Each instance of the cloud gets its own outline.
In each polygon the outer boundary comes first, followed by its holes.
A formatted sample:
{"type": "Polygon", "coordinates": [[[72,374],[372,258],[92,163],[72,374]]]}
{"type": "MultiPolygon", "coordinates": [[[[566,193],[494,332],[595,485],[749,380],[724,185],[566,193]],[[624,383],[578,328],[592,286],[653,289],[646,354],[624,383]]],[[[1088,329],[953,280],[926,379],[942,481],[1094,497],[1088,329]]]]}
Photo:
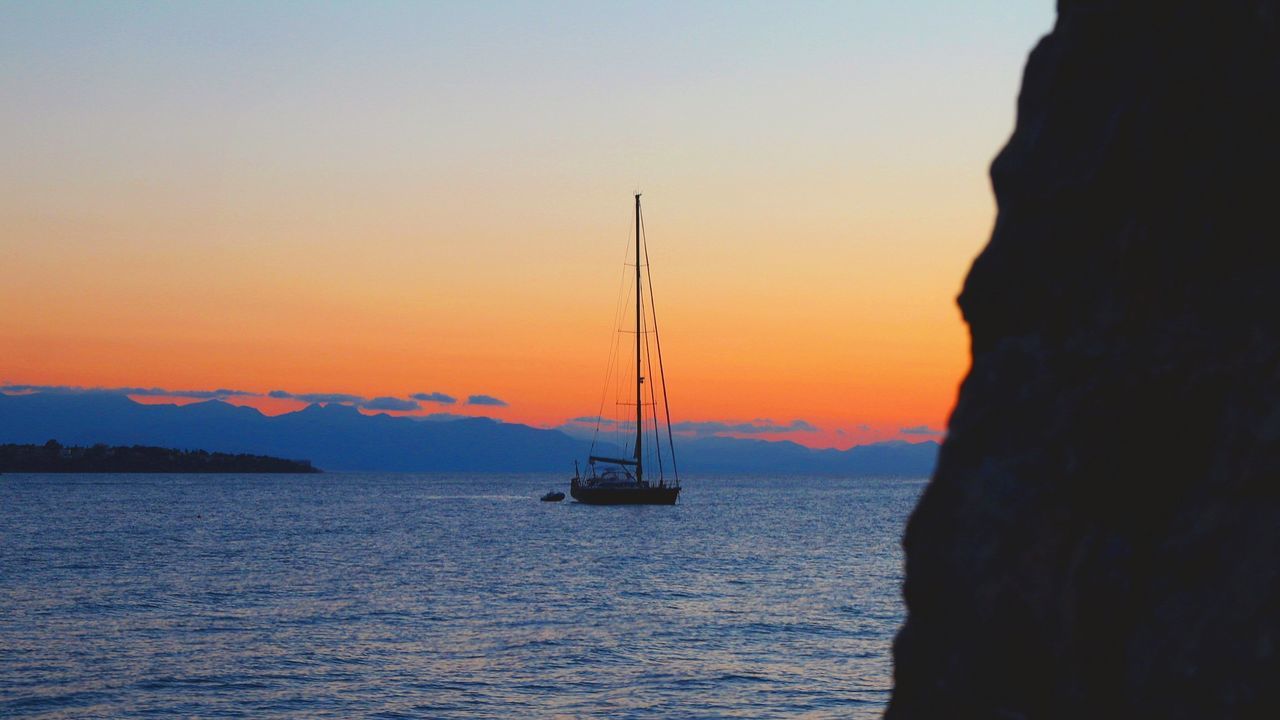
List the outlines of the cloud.
{"type": "MultiPolygon", "coordinates": [[[[223,388],[208,390],[176,390],[158,387],[117,387],[111,388],[58,385],[1,384],[0,393],[18,394],[37,393],[57,393],[68,394],[97,392],[139,397],[159,397],[182,398],[202,400],[238,397],[267,397],[275,399],[292,400],[310,404],[341,404],[352,405],[369,410],[399,412],[414,412],[422,409],[422,403],[434,403],[444,405],[452,405],[458,402],[457,398],[441,392],[415,393],[406,398],[383,396],[373,398],[347,393],[298,393],[277,389],[265,393],[223,388]]],[[[491,395],[478,394],[467,397],[467,404],[477,406],[507,407],[508,403],[491,395]]]]}
{"type": "Polygon", "coordinates": [[[175,397],[198,399],[222,399],[230,397],[259,397],[261,393],[229,389],[201,390],[169,390],[161,388],[121,388],[122,393],[129,395],[175,397]]]}
{"type": "MultiPolygon", "coordinates": [[[[785,424],[779,424],[768,418],[757,418],[750,422],[736,423],[716,421],[688,421],[672,423],[672,432],[695,436],[736,435],[755,435],[778,434],[798,432],[818,432],[819,428],[802,419],[797,419],[785,424]]],[[[558,428],[563,430],[573,427],[598,425],[602,428],[612,430],[630,430],[635,428],[634,421],[619,421],[608,418],[593,416],[574,417],[558,428]]]]}
{"type": "Polygon", "coordinates": [[[439,392],[431,392],[429,393],[416,393],[409,396],[412,399],[424,402],[443,404],[453,404],[457,402],[455,397],[439,392]]]}
{"type": "Polygon", "coordinates": [[[421,409],[421,405],[417,402],[413,400],[384,396],[356,403],[362,409],[373,410],[403,412],[417,411],[421,409]]]}
{"type": "Polygon", "coordinates": [[[367,401],[363,396],[339,393],[307,393],[297,394],[281,390],[273,390],[268,393],[270,398],[295,400],[307,403],[362,403],[367,401]]]}
{"type": "Polygon", "coordinates": [[[260,397],[261,393],[224,388],[209,390],[175,390],[157,387],[144,388],[140,387],[118,387],[112,388],[57,385],[23,385],[12,384],[0,386],[0,392],[11,393],[46,393],[69,394],[92,393],[108,393],[132,396],[187,398],[192,399],[224,399],[230,397],[260,397]]]}
{"type": "Polygon", "coordinates": [[[634,433],[635,421],[620,420],[599,416],[580,416],[571,418],[561,425],[551,428],[565,433],[573,437],[581,439],[592,439],[597,437],[596,433],[605,433],[611,435],[615,433],[634,433]]]}
{"type": "Polygon", "coordinates": [[[600,416],[582,416],[569,419],[564,425],[558,426],[562,429],[568,426],[587,426],[594,427],[598,425],[601,428],[612,430],[633,430],[635,426],[634,421],[626,420],[621,421],[600,416]]]}
{"type": "Polygon", "coordinates": [[[119,387],[121,388],[100,389],[104,391],[118,393],[126,395],[143,396],[156,397],[169,395],[171,391],[156,387],[149,388],[135,387],[119,387]]]}
{"type": "MultiPolygon", "coordinates": [[[[96,390],[74,386],[55,386],[12,384],[7,384],[0,387],[0,392],[11,393],[76,393],[91,392],[96,390]]],[[[95,391],[102,392],[112,392],[109,390],[99,388],[95,391]]]]}
{"type": "MultiPolygon", "coordinates": [[[[268,397],[276,399],[294,400],[305,403],[332,403],[353,405],[369,410],[400,412],[411,412],[423,409],[418,400],[448,404],[456,402],[454,398],[442,393],[419,393],[408,399],[393,397],[378,397],[369,399],[359,395],[344,393],[294,393],[278,389],[265,393],[223,388],[208,390],[176,390],[158,387],[117,387],[113,388],[48,385],[0,384],[0,393],[49,393],[72,394],[97,392],[139,397],[166,397],[202,400],[215,399],[222,400],[233,397],[268,397]]],[[[502,401],[486,396],[477,396],[482,400],[471,404],[506,405],[502,401]]]]}
{"type": "Polygon", "coordinates": [[[924,425],[920,425],[918,426],[904,427],[900,429],[899,433],[906,435],[940,435],[944,431],[933,429],[924,425]]]}
{"type": "Polygon", "coordinates": [[[819,428],[805,420],[797,419],[787,424],[779,424],[767,418],[760,418],[747,423],[731,423],[716,421],[689,421],[673,423],[671,428],[675,432],[700,436],[731,434],[776,434],[796,432],[817,432],[819,428]]]}
{"type": "Polygon", "coordinates": [[[461,420],[468,419],[473,419],[480,417],[483,419],[490,419],[482,416],[475,416],[445,412],[437,412],[419,416],[412,416],[415,420],[432,422],[461,420]]]}
{"type": "Polygon", "coordinates": [[[476,395],[470,395],[467,400],[468,405],[504,407],[508,406],[508,403],[498,398],[492,396],[481,394],[476,395]]]}

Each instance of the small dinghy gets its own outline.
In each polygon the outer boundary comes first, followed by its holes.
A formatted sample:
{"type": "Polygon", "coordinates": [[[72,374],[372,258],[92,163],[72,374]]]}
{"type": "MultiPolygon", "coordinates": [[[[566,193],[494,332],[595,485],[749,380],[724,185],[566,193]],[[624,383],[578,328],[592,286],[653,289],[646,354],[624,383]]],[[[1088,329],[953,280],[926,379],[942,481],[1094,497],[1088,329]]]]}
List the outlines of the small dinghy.
{"type": "Polygon", "coordinates": [[[552,490],[541,496],[541,500],[545,502],[557,502],[561,501],[565,498],[565,494],[562,492],[552,490]]]}

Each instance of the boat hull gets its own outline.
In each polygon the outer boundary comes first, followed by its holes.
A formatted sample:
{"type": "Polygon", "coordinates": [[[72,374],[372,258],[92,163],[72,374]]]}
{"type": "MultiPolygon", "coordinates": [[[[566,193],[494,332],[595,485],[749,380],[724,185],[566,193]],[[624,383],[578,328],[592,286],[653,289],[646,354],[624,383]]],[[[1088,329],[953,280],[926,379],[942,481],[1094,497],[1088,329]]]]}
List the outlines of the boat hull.
{"type": "Polygon", "coordinates": [[[597,505],[674,505],[679,495],[680,487],[591,487],[574,484],[571,488],[571,495],[578,503],[597,505]]]}

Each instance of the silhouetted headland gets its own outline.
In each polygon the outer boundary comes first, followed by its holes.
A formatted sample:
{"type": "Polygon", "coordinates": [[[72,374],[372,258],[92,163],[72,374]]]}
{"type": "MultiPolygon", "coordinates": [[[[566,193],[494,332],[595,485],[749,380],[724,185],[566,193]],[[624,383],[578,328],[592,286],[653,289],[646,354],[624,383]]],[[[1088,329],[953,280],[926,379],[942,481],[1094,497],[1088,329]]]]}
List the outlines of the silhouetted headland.
{"type": "Polygon", "coordinates": [[[895,644],[895,686],[888,719],[1280,718],[1280,199],[1280,3],[1273,0],[1151,3],[1060,0],[1057,25],[1032,53],[1025,71],[1015,132],[990,169],[1000,211],[991,241],[972,267],[959,301],[972,335],[972,369],[962,387],[935,475],[910,520],[905,537],[907,619],[895,644]]]}
{"type": "Polygon", "coordinates": [[[58,441],[51,440],[43,445],[0,444],[0,472],[59,473],[317,473],[321,471],[306,460],[291,460],[259,455],[225,453],[143,446],[109,446],[101,444],[87,447],[62,446],[58,441]]]}

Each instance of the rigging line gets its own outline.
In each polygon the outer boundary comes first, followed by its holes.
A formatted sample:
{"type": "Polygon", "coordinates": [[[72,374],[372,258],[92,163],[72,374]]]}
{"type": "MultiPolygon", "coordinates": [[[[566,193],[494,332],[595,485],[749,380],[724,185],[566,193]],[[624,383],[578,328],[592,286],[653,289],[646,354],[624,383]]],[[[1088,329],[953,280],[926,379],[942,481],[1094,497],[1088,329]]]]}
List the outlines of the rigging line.
{"type": "MultiPolygon", "coordinates": [[[[642,315],[642,330],[645,337],[643,346],[646,368],[645,373],[650,380],[649,386],[650,390],[653,422],[654,445],[654,452],[658,465],[660,483],[665,476],[665,470],[660,441],[660,431],[658,425],[659,415],[656,400],[656,383],[652,382],[653,374],[652,351],[647,340],[649,318],[642,315]]],[[[641,209],[637,231],[641,234],[637,239],[638,244],[644,244],[643,227],[643,213],[641,209]]],[[[650,288],[650,302],[652,302],[652,288],[650,288]]],[[[643,402],[643,399],[638,397],[636,402],[643,402]]],[[[647,253],[647,243],[644,249],[647,253]]]]}
{"type": "MultiPolygon", "coordinates": [[[[589,451],[593,453],[598,441],[603,413],[608,394],[609,384],[609,378],[613,373],[617,352],[617,346],[620,340],[617,334],[612,332],[601,396],[589,451]]],[[[624,271],[620,279],[618,293],[615,303],[615,313],[611,327],[615,329],[619,327],[620,319],[625,311],[624,302],[629,288],[628,273],[624,271]]],[[[624,252],[624,264],[626,259],[626,253],[624,252]]]]}
{"type": "Polygon", "coordinates": [[[674,481],[678,486],[679,482],[678,469],[671,425],[671,416],[669,408],[669,398],[665,382],[665,377],[654,295],[651,272],[648,268],[650,264],[647,247],[647,235],[644,233],[643,216],[641,216],[641,232],[646,241],[643,245],[646,271],[649,287],[649,303],[651,312],[653,316],[653,329],[659,364],[659,376],[662,388],[667,429],[674,481]]]}
{"type": "MultiPolygon", "coordinates": [[[[614,444],[625,451],[630,445],[630,436],[623,431],[623,424],[627,418],[620,413],[617,406],[618,402],[623,396],[623,388],[629,384],[630,374],[630,365],[623,362],[623,355],[625,351],[620,334],[615,333],[615,339],[612,354],[614,372],[613,376],[614,384],[614,409],[612,418],[614,425],[614,444]]],[[[628,274],[624,269],[624,294],[620,299],[620,306],[618,316],[615,323],[615,328],[624,322],[628,308],[632,307],[630,298],[633,292],[633,285],[628,274]]]]}
{"type": "MultiPolygon", "coordinates": [[[[612,334],[608,353],[601,398],[596,418],[590,449],[593,453],[598,441],[600,427],[603,417],[603,412],[609,389],[609,379],[614,371],[614,364],[616,353],[616,345],[619,341],[616,334],[612,334]]],[[[612,327],[616,327],[621,311],[617,308],[622,302],[627,290],[625,272],[619,284],[619,293],[615,303],[615,316],[612,327]]]]}
{"type": "MultiPolygon", "coordinates": [[[[655,393],[655,383],[649,381],[651,400],[650,404],[653,408],[654,451],[658,465],[660,482],[664,477],[664,464],[661,449],[658,422],[658,412],[655,393]]],[[[647,377],[652,378],[652,353],[648,342],[644,342],[644,351],[647,377]]],[[[645,328],[647,332],[648,318],[644,318],[645,328]]]]}

